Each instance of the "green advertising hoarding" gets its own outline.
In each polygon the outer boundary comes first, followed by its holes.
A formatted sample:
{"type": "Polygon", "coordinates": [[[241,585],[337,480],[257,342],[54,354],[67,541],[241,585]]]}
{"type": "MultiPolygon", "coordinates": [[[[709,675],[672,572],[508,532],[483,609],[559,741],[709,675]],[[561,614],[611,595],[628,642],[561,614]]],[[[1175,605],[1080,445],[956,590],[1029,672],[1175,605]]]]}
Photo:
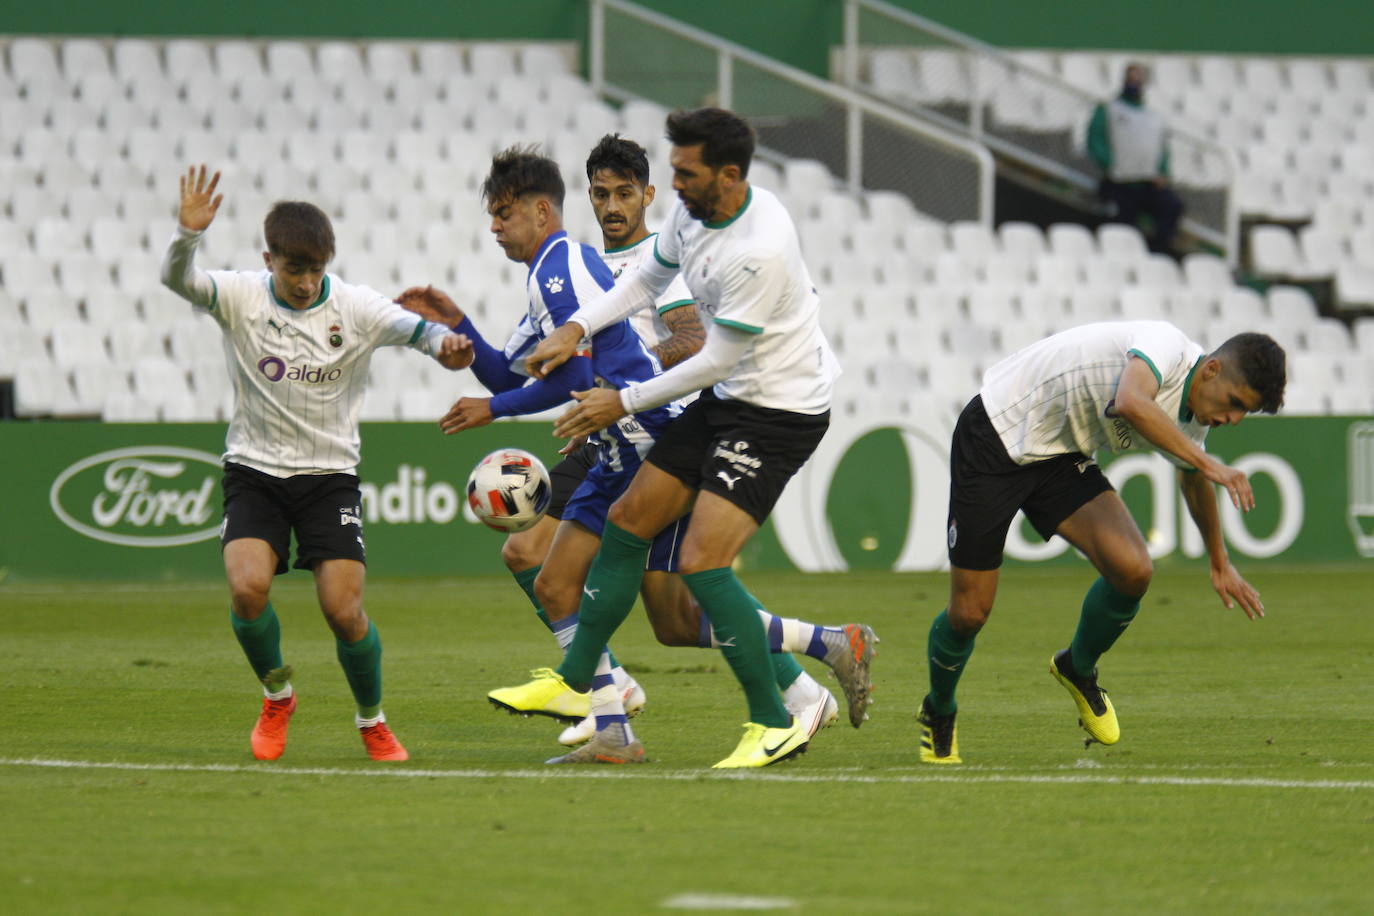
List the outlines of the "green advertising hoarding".
{"type": "MultiPolygon", "coordinates": [[[[6,481],[0,529],[0,572],[11,581],[72,578],[170,580],[216,578],[221,572],[217,539],[221,508],[219,485],[224,426],[215,424],[0,423],[0,464],[6,481]]],[[[938,570],[944,561],[948,434],[943,429],[837,419],[816,455],[789,487],[772,518],[741,557],[747,567],[828,571],[851,569],[938,570]]],[[[1222,518],[1228,542],[1237,560],[1351,561],[1374,556],[1374,420],[1345,418],[1259,418],[1211,434],[1209,449],[1250,473],[1259,505],[1246,516],[1223,504],[1222,518]]],[[[484,454],[501,446],[526,448],[553,464],[559,444],[547,423],[503,423],[445,438],[432,424],[363,424],[362,486],[369,561],[374,574],[442,576],[500,572],[500,535],[477,524],[466,508],[464,488],[469,471],[484,454]]],[[[1174,485],[1172,468],[1157,455],[1132,453],[1102,463],[1140,523],[1158,559],[1201,557],[1201,544],[1174,485]]],[[[1007,542],[1009,563],[1082,562],[1059,540],[1044,544],[1019,525],[1007,542]]]]}

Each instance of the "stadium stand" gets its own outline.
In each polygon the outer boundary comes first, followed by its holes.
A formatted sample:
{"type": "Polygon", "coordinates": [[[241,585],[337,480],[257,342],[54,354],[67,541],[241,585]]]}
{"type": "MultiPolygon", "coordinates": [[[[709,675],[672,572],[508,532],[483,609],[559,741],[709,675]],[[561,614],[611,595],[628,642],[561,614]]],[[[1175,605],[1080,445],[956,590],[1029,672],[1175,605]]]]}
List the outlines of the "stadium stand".
{"type": "MultiPolygon", "coordinates": [[[[617,129],[648,147],[660,193],[649,219],[661,224],[669,202],[662,108],[643,101],[614,108],[595,97],[559,46],[504,44],[16,38],[6,43],[0,107],[0,379],[13,379],[17,416],[102,416],[106,421],[223,420],[230,406],[218,335],[157,283],[161,251],[174,226],[174,176],[189,161],[205,160],[223,169],[228,202],[202,249],[204,267],[247,267],[257,262],[260,217],[278,196],[301,196],[322,204],[336,222],[339,274],[391,294],[418,282],[449,287],[483,327],[504,328],[518,307],[522,270],[506,261],[488,238],[477,190],[491,152],[514,142],[540,142],[560,160],[570,189],[566,220],[574,237],[599,238],[585,193],[582,159],[600,134],[617,129]]],[[[1243,151],[1242,189],[1256,216],[1298,215],[1311,223],[1295,236],[1290,225],[1257,225],[1248,238],[1258,273],[1279,282],[1263,293],[1237,284],[1224,260],[1202,253],[1176,263],[1149,253],[1138,231],[1122,226],[983,224],[932,220],[895,191],[852,197],[818,160],[758,161],[752,179],[789,203],[824,301],[825,325],[846,368],[837,409],[858,417],[890,412],[948,426],[987,364],[1051,331],[1090,320],[1166,317],[1210,345],[1241,329],[1267,329],[1293,352],[1294,380],[1287,413],[1374,412],[1374,318],[1347,325],[1322,316],[1301,281],[1333,277],[1344,303],[1374,302],[1374,163],[1368,62],[1155,56],[1154,101],[1243,151]]],[[[421,356],[397,350],[376,355],[366,420],[434,419],[459,395],[481,393],[469,373],[446,378],[421,356]]],[[[900,51],[873,56],[874,72],[904,92],[967,100],[947,76],[964,65],[958,56],[900,51]]],[[[1112,90],[1124,55],[1033,51],[1020,56],[1096,92],[1112,90]]],[[[1008,92],[995,106],[1035,105],[1008,92]]]]}

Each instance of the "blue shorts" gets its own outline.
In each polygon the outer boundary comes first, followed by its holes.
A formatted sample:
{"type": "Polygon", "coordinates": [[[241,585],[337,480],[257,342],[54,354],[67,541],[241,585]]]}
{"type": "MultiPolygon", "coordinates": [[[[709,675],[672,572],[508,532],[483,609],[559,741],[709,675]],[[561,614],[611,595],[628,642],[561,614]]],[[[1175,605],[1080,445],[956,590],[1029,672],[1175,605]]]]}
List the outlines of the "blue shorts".
{"type": "MultiPolygon", "coordinates": [[[[604,529],[609,508],[628,487],[639,467],[614,471],[603,462],[597,462],[590,469],[563,509],[562,520],[576,522],[599,537],[604,529]]],[[[646,570],[653,571],[677,572],[679,551],[685,536],[690,518],[688,513],[674,522],[652,539],[646,570]]]]}

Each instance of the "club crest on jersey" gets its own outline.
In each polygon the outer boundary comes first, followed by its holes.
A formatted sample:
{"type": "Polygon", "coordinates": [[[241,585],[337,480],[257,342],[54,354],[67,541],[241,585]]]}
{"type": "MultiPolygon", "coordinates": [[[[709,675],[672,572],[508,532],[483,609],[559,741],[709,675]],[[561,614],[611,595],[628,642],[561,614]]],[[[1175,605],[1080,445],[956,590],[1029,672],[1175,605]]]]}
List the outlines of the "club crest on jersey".
{"type": "Polygon", "coordinates": [[[340,333],[341,327],[335,324],[330,326],[329,331],[329,336],[328,340],[330,345],[336,349],[340,348],[343,344],[343,339],[340,333]]]}
{"type": "Polygon", "coordinates": [[[551,294],[558,294],[563,288],[565,282],[563,278],[559,276],[551,276],[545,281],[545,286],[551,294]]]}

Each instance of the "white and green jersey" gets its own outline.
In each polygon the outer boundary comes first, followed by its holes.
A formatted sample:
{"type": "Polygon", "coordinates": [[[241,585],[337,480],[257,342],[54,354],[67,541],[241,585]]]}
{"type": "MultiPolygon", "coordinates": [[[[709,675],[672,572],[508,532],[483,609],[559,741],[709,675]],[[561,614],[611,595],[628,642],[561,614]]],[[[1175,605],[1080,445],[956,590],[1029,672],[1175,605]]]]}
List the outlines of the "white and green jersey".
{"type": "Polygon", "coordinates": [[[432,356],[449,329],[427,322],[370,288],[345,284],[333,275],[325,275],[318,300],[306,310],[296,310],[275,297],[270,271],[202,271],[195,267],[194,253],[201,234],[179,228],[163,260],[163,284],[217,320],[224,334],[224,349],[235,391],[235,410],[228,428],[224,459],[278,477],[308,474],[355,473],[360,457],[359,415],[365,392],[371,353],[379,346],[406,345],[432,356]]]}
{"type": "MultiPolygon", "coordinates": [[[[645,307],[628,316],[631,326],[648,347],[653,348],[673,335],[661,316],[676,308],[690,305],[694,302],[680,275],[655,302],[653,308],[645,307]]],[[[602,259],[617,280],[626,272],[635,269],[644,259],[651,258],[656,233],[652,233],[632,245],[603,250],[602,259]]]]}
{"type": "Polygon", "coordinates": [[[718,324],[753,334],[753,344],[736,368],[712,389],[718,397],[742,401],[757,406],[815,415],[828,410],[839,365],[819,325],[819,299],[802,256],[794,224],[782,203],[770,191],[750,186],[744,204],[732,218],[719,222],[703,222],[692,218],[679,200],[655,241],[654,256],[668,270],[677,268],[701,314],[718,324]]]}
{"type": "MultiPolygon", "coordinates": [[[[1138,357],[1148,364],[1161,386],[1154,400],[1201,449],[1209,428],[1199,423],[1185,405],[1195,371],[1206,351],[1171,324],[1159,320],[1093,323],[1054,334],[1013,354],[986,370],[980,392],[988,417],[1014,462],[1025,464],[1076,452],[1090,456],[1102,448],[1115,452],[1154,447],[1115,411],[1115,398],[1121,375],[1131,358],[1138,357]]],[[[1161,452],[1173,464],[1185,466],[1170,454],[1161,452]]]]}

